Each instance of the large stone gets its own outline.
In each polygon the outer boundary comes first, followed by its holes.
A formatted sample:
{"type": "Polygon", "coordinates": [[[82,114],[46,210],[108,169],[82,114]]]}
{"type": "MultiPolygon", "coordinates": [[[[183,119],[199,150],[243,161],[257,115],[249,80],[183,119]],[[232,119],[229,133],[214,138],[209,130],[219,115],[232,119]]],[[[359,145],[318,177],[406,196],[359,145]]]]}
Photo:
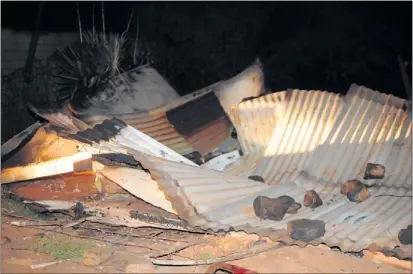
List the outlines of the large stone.
{"type": "Polygon", "coordinates": [[[278,221],[282,220],[290,207],[295,207],[290,210],[290,212],[294,212],[295,208],[296,208],[295,201],[293,198],[284,195],[279,197],[275,199],[264,196],[257,196],[253,203],[253,207],[254,209],[255,215],[261,219],[266,219],[278,221]]]}
{"type": "Polygon", "coordinates": [[[307,242],[310,242],[321,237],[325,234],[325,225],[324,221],[318,220],[301,219],[297,220],[293,220],[288,223],[287,230],[291,238],[307,242]]]}

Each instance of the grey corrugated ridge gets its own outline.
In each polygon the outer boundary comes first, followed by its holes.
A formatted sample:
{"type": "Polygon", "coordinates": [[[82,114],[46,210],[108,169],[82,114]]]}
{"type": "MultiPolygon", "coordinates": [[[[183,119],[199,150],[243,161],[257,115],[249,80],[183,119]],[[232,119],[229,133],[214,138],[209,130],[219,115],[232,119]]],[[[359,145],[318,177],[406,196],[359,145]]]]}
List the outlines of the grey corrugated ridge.
{"type": "Polygon", "coordinates": [[[337,94],[330,93],[323,91],[289,90],[287,91],[285,112],[277,122],[274,129],[272,137],[264,153],[264,157],[260,160],[254,173],[263,177],[267,183],[272,184],[280,183],[282,179],[288,179],[293,172],[302,168],[308,164],[311,157],[317,147],[323,143],[337,118],[337,112],[344,106],[341,97],[337,94]]]}
{"type": "MultiPolygon", "coordinates": [[[[223,230],[228,231],[232,229],[271,237],[276,240],[283,240],[290,244],[307,244],[287,238],[286,229],[288,221],[302,218],[322,220],[326,222],[326,235],[310,244],[317,244],[323,242],[331,246],[337,246],[346,251],[359,251],[367,248],[374,243],[383,248],[391,249],[399,245],[396,239],[399,231],[411,223],[411,200],[407,198],[387,197],[372,197],[361,203],[350,202],[345,195],[340,194],[340,185],[332,184],[300,176],[295,183],[286,183],[268,186],[223,173],[209,170],[203,170],[180,163],[176,163],[138,153],[134,155],[159,183],[160,187],[178,212],[180,217],[188,221],[190,225],[198,226],[206,230],[218,231],[223,230]],[[260,220],[253,215],[252,203],[257,195],[276,197],[283,195],[289,195],[301,204],[305,191],[315,189],[320,195],[324,203],[321,207],[314,209],[304,208],[294,215],[288,215],[281,221],[260,220]],[[248,193],[233,191],[220,192],[218,186],[222,184],[244,187],[250,185],[255,188],[248,193]],[[188,185],[206,186],[196,194],[189,191],[188,185]],[[219,197],[214,197],[217,193],[221,193],[219,197]]],[[[382,194],[399,195],[411,195],[411,190],[396,189],[385,187],[380,187],[371,190],[373,196],[382,194]]]]}
{"type": "Polygon", "coordinates": [[[317,149],[311,160],[311,165],[303,169],[308,173],[320,179],[334,183],[343,183],[352,178],[363,179],[364,171],[367,163],[379,158],[386,168],[386,175],[384,179],[380,180],[380,184],[399,186],[411,188],[411,170],[403,167],[411,165],[411,121],[406,112],[402,111],[399,103],[397,107],[388,103],[395,100],[391,96],[379,93],[366,88],[353,85],[350,89],[358,89],[357,93],[353,91],[347,100],[346,105],[324,144],[317,149]],[[382,98],[388,97],[389,101],[382,98]],[[381,133],[382,138],[378,139],[381,133]]]}
{"type": "Polygon", "coordinates": [[[234,126],[237,131],[237,136],[241,145],[242,150],[245,156],[252,153],[258,154],[262,154],[270,141],[275,124],[278,119],[280,114],[282,114],[284,109],[286,92],[282,91],[262,96],[249,100],[243,102],[233,107],[232,112],[234,126]]]}
{"type": "MultiPolygon", "coordinates": [[[[331,176],[320,176],[310,168],[295,172],[288,182],[274,185],[267,185],[240,177],[168,160],[150,155],[128,148],[129,152],[148,169],[182,219],[186,220],[191,225],[214,231],[223,230],[228,231],[232,229],[269,236],[276,240],[282,240],[290,244],[306,245],[304,243],[290,239],[286,233],[286,225],[289,220],[303,218],[324,220],[326,224],[326,235],[310,244],[317,244],[323,242],[331,246],[338,246],[346,251],[359,251],[375,244],[383,248],[391,249],[400,244],[397,239],[397,233],[411,223],[411,199],[388,196],[382,197],[373,197],[381,194],[392,195],[411,195],[411,183],[407,184],[407,179],[411,177],[411,171],[403,170],[402,174],[394,177],[403,180],[400,187],[386,184],[386,177],[382,185],[370,188],[372,197],[361,203],[353,203],[339,193],[341,185],[331,180],[331,176]],[[262,221],[255,217],[252,207],[252,202],[258,194],[276,198],[284,194],[292,197],[301,204],[305,191],[313,188],[321,197],[324,203],[321,207],[314,209],[304,208],[294,215],[288,215],[280,222],[266,220],[262,221]]],[[[340,131],[343,126],[349,125],[356,129],[372,120],[377,125],[381,125],[380,118],[361,119],[358,115],[352,113],[353,109],[358,110],[366,117],[368,111],[374,118],[380,108],[373,99],[377,100],[383,107],[381,113],[394,104],[383,103],[383,96],[371,91],[360,91],[357,96],[350,95],[339,113],[339,117],[347,118],[336,122],[327,139],[327,144],[337,136],[341,137],[339,141],[347,137],[346,130],[340,131]],[[370,106],[366,110],[363,106],[370,106]]],[[[326,146],[322,145],[315,150],[310,162],[315,165],[321,163],[319,171],[323,175],[326,167],[337,168],[333,163],[323,163],[335,157],[341,157],[334,154],[338,151],[325,150],[326,146]],[[314,164],[314,159],[324,160],[314,164]]],[[[404,122],[394,128],[396,135],[392,135],[394,140],[400,141],[403,147],[411,129],[411,122],[404,122]]],[[[388,161],[395,161],[401,151],[391,146],[388,161]]],[[[404,152],[403,156],[411,160],[411,154],[404,152]]],[[[403,118],[398,106],[396,113],[403,118]]],[[[393,118],[388,118],[391,125],[395,123],[393,118]]],[[[334,147],[340,151],[341,147],[337,143],[334,147]]],[[[354,136],[363,135],[356,130],[354,136]]],[[[292,123],[299,130],[299,124],[292,123]]],[[[308,93],[308,100],[313,99],[308,93]]],[[[409,121],[404,118],[399,121],[409,121]]],[[[359,161],[353,161],[352,166],[359,161]]],[[[301,103],[302,99],[296,101],[301,103]]],[[[365,153],[364,147],[361,151],[365,153]]]]}
{"type": "MultiPolygon", "coordinates": [[[[294,171],[294,176],[290,177],[291,181],[277,184],[248,195],[241,191],[237,192],[225,191],[218,197],[213,198],[223,182],[231,182],[233,187],[246,185],[243,178],[227,174],[206,170],[199,172],[197,167],[189,167],[179,163],[168,163],[168,161],[140,156],[142,165],[149,169],[152,175],[159,183],[168,198],[185,213],[181,216],[192,225],[198,226],[206,230],[228,230],[233,229],[267,236],[293,244],[306,245],[304,243],[290,239],[286,234],[286,225],[289,220],[303,218],[324,220],[326,224],[326,233],[324,237],[310,243],[315,244],[323,242],[331,246],[338,246],[346,251],[359,251],[375,244],[383,248],[391,249],[401,244],[397,240],[397,233],[411,223],[411,199],[388,196],[382,197],[373,197],[377,195],[411,195],[411,186],[399,187],[376,186],[370,189],[372,197],[361,203],[351,203],[346,196],[339,194],[341,185],[318,177],[313,172],[303,171],[294,171]],[[305,191],[312,189],[317,190],[325,204],[314,210],[306,208],[301,210],[295,215],[287,215],[282,222],[260,221],[253,215],[252,202],[259,193],[273,198],[284,194],[295,198],[297,202],[302,202],[305,191]],[[195,195],[185,187],[188,183],[205,186],[195,195]]],[[[336,101],[336,107],[343,110],[336,113],[334,120],[338,121],[325,139],[330,140],[337,136],[344,135],[339,129],[352,122],[354,128],[360,128],[360,124],[368,124],[356,114],[351,114],[355,110],[364,110],[366,116],[368,111],[373,117],[381,107],[375,105],[373,98],[381,97],[377,92],[368,91],[359,93],[368,100],[351,95],[351,103],[342,100],[336,101]],[[365,112],[363,106],[370,106],[365,112]]],[[[399,128],[400,136],[410,136],[411,123],[399,128]]],[[[313,152],[314,156],[311,160],[325,153],[325,146],[322,145],[313,152]]],[[[401,176],[411,176],[406,170],[401,176]]],[[[361,136],[360,132],[354,132],[354,137],[361,136]]],[[[380,102],[384,108],[388,108],[388,104],[380,102]]],[[[378,119],[372,119],[379,125],[378,119]]],[[[366,149],[361,150],[365,156],[366,149]]],[[[255,185],[259,182],[250,182],[255,185]]]]}

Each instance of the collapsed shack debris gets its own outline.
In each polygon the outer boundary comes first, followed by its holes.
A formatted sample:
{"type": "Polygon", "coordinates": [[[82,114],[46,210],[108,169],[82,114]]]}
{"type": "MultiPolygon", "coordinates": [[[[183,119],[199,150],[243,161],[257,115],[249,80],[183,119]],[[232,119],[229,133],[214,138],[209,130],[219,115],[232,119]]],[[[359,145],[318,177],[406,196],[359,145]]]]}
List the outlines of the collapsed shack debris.
{"type": "MultiPolygon", "coordinates": [[[[175,99],[168,103],[146,111],[130,110],[132,111],[110,112],[114,108],[107,109],[98,104],[101,109],[94,108],[89,109],[87,104],[76,104],[72,102],[69,107],[65,107],[66,115],[76,117],[84,123],[92,127],[112,118],[118,118],[180,154],[186,156],[196,163],[203,163],[205,156],[212,152],[226,153],[238,149],[238,141],[230,136],[233,129],[232,122],[233,118],[231,113],[232,107],[239,103],[244,97],[260,95],[264,91],[263,70],[256,60],[252,65],[230,79],[218,82],[186,95],[175,99]]],[[[32,106],[32,111],[52,123],[61,124],[62,120],[60,116],[64,111],[60,109],[50,110],[32,106]]],[[[109,101],[120,96],[119,91],[115,89],[113,97],[107,95],[102,97],[98,95],[94,98],[99,102],[105,98],[109,101]]],[[[78,131],[85,130],[78,127],[78,131]]],[[[140,91],[145,90],[143,87],[140,91]]]]}
{"type": "MultiPolygon", "coordinates": [[[[118,119],[106,120],[97,127],[71,131],[64,127],[72,136],[82,137],[87,144],[84,149],[104,153],[114,152],[132,156],[145,170],[127,167],[117,167],[113,170],[106,166],[98,172],[111,179],[133,195],[173,213],[193,227],[199,227],[200,231],[227,232],[233,230],[269,236],[273,240],[285,240],[287,244],[306,245],[307,241],[291,239],[285,229],[288,223],[297,219],[316,219],[325,222],[325,235],[315,239],[311,244],[325,243],[339,246],[345,251],[368,249],[371,242],[380,243],[380,247],[394,250],[397,244],[397,233],[411,222],[409,200],[384,197],[369,199],[362,203],[350,203],[350,199],[357,201],[366,200],[367,187],[356,182],[344,191],[350,198],[339,195],[341,178],[359,178],[354,170],[362,171],[365,167],[359,163],[378,162],[371,158],[386,158],[386,179],[376,181],[378,192],[392,191],[396,195],[403,191],[411,195],[411,173],[399,159],[411,159],[411,152],[407,150],[411,137],[409,131],[412,123],[397,106],[393,106],[394,99],[372,91],[366,91],[361,87],[352,88],[353,92],[344,97],[332,96],[328,93],[300,91],[289,92],[269,113],[281,112],[275,126],[282,125],[282,134],[274,130],[273,138],[266,135],[262,143],[269,146],[258,149],[257,155],[252,154],[253,150],[248,150],[238,162],[240,168],[247,172],[234,175],[226,168],[220,172],[200,167],[172,150],[118,119]],[[317,115],[309,115],[315,111],[308,106],[306,111],[297,110],[297,119],[291,117],[295,105],[315,105],[307,102],[323,102],[327,104],[336,106],[337,110],[327,119],[322,115],[323,103],[318,104],[317,115]],[[324,203],[322,207],[304,208],[294,201],[303,199],[306,189],[314,189],[324,203]],[[369,126],[365,131],[373,131],[374,143],[369,143],[362,139],[354,141],[354,134],[366,136],[355,130],[352,125],[360,121],[369,126]],[[348,158],[352,169],[336,164],[341,157],[331,157],[337,152],[344,153],[344,157],[362,150],[364,156],[348,158]],[[267,203],[270,209],[274,199],[262,195],[285,197],[283,202],[279,200],[278,212],[274,214],[260,205],[267,203]],[[329,121],[320,125],[316,119],[310,121],[318,127],[309,126],[306,115],[329,121]],[[260,183],[246,178],[252,174],[262,176],[266,183],[260,183]],[[300,150],[284,151],[289,145],[289,139],[300,146],[300,150]],[[371,107],[371,115],[361,115],[357,110],[365,109],[361,106],[371,107]],[[264,217],[260,220],[251,214],[252,210],[264,217]],[[300,132],[291,138],[292,127],[300,132]],[[298,121],[291,127],[286,126],[291,121],[298,121]],[[279,152],[270,144],[282,147],[279,152]],[[162,200],[165,205],[155,204],[162,200]],[[288,107],[278,109],[280,104],[288,107]],[[386,116],[388,110],[395,111],[386,116]],[[387,152],[383,157],[381,151],[387,152]],[[311,141],[320,140],[317,144],[311,141]],[[281,136],[288,140],[280,140],[281,136]],[[165,209],[169,202],[169,210],[165,209]]],[[[147,218],[142,222],[130,217],[131,207],[120,199],[114,205],[101,208],[104,204],[96,204],[90,207],[96,209],[89,220],[117,225],[137,226],[148,225],[148,221],[159,220],[147,218]]],[[[245,132],[238,131],[238,138],[244,138],[245,132]]],[[[61,115],[57,118],[51,124],[60,122],[61,115]]],[[[320,230],[315,230],[315,235],[321,234],[320,230]]],[[[139,218],[146,215],[133,215],[139,218]]],[[[68,116],[72,122],[75,117],[68,116]]]]}
{"type": "Polygon", "coordinates": [[[124,226],[133,228],[146,227],[151,227],[165,229],[172,229],[181,231],[196,232],[202,232],[197,228],[193,228],[174,215],[134,197],[130,195],[122,199],[116,198],[109,198],[104,200],[92,201],[85,200],[81,203],[58,201],[24,201],[29,208],[39,212],[47,214],[60,213],[64,216],[69,216],[69,219],[65,218],[56,221],[55,217],[53,221],[41,220],[34,220],[13,222],[12,225],[19,226],[55,226],[74,227],[84,222],[100,223],[115,226],[124,226]],[[79,204],[83,209],[82,217],[76,218],[79,213],[79,204]],[[131,208],[138,208],[143,213],[136,213],[136,210],[131,210],[131,208]]]}

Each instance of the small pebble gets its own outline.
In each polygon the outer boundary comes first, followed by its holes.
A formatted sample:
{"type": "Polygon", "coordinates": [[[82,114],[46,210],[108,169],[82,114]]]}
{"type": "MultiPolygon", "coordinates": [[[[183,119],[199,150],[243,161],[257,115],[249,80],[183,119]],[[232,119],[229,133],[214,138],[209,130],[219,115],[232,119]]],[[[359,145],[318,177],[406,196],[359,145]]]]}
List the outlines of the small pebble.
{"type": "Polygon", "coordinates": [[[383,165],[379,164],[367,163],[365,173],[363,178],[364,180],[379,179],[383,179],[385,175],[385,168],[383,165]]]}
{"type": "Polygon", "coordinates": [[[265,183],[263,182],[265,182],[264,180],[261,176],[257,175],[252,175],[247,178],[254,181],[265,183]]]}
{"type": "Polygon", "coordinates": [[[303,203],[305,207],[316,208],[322,205],[323,203],[319,195],[313,190],[309,191],[308,190],[305,194],[303,203]]]}
{"type": "Polygon", "coordinates": [[[406,229],[401,229],[401,230],[398,235],[398,238],[400,242],[404,245],[407,245],[412,244],[412,225],[408,225],[406,229]]]}
{"type": "Polygon", "coordinates": [[[346,194],[348,199],[352,202],[357,202],[357,203],[365,200],[369,198],[370,194],[367,188],[361,181],[354,179],[346,182],[343,186],[341,190],[341,194],[346,194]]]}
{"type": "Polygon", "coordinates": [[[81,218],[82,217],[83,217],[85,210],[83,204],[81,202],[77,202],[75,207],[74,210],[75,215],[74,220],[77,220],[81,218]]]}
{"type": "Polygon", "coordinates": [[[347,198],[352,202],[361,202],[369,198],[370,196],[370,194],[366,187],[364,185],[359,189],[357,188],[352,190],[347,193],[347,198]]]}
{"type": "Polygon", "coordinates": [[[356,179],[353,179],[346,182],[341,189],[341,194],[346,194],[350,191],[357,188],[361,188],[362,184],[363,185],[360,181],[356,179]]]}

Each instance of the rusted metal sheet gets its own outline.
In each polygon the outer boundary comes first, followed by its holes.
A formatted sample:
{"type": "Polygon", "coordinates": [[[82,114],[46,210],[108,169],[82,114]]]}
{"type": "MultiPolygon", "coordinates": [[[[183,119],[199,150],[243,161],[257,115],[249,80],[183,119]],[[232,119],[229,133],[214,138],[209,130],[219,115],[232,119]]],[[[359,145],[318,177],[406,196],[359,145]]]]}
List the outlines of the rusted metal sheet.
{"type": "Polygon", "coordinates": [[[137,111],[130,113],[117,113],[113,114],[97,112],[93,115],[89,112],[83,110],[79,111],[75,105],[70,105],[62,110],[41,110],[32,106],[32,110],[57,126],[69,129],[73,131],[86,130],[90,127],[100,124],[105,120],[115,117],[148,135],[182,155],[199,154],[201,158],[207,154],[218,149],[229,139],[232,128],[231,119],[231,109],[245,98],[253,96],[257,96],[263,92],[264,88],[263,72],[260,64],[257,60],[255,63],[231,79],[219,82],[175,100],[165,105],[158,107],[147,112],[137,111]]]}
{"type": "Polygon", "coordinates": [[[55,131],[60,134],[72,139],[84,142],[91,147],[87,147],[83,148],[86,150],[93,153],[102,153],[101,148],[104,152],[113,150],[122,153],[122,149],[126,155],[127,151],[127,148],[144,152],[148,154],[174,161],[179,161],[191,165],[196,165],[196,164],[145,134],[134,128],[129,126],[122,121],[116,118],[112,118],[111,120],[106,120],[100,124],[95,125],[95,126],[84,131],[71,131],[67,132],[64,128],[53,127],[48,129],[55,131]]]}
{"type": "Polygon", "coordinates": [[[78,174],[63,175],[55,177],[7,185],[7,188],[13,193],[25,199],[34,201],[41,200],[48,200],[71,201],[82,200],[92,196],[98,196],[102,194],[96,182],[96,175],[93,173],[84,173],[78,174]]]}
{"type": "Polygon", "coordinates": [[[10,157],[6,160],[3,159],[2,164],[2,168],[8,168],[18,166],[23,166],[35,163],[52,160],[58,158],[72,155],[78,152],[77,147],[79,144],[79,142],[62,138],[53,133],[45,131],[45,129],[48,125],[46,125],[39,128],[31,139],[20,149],[10,157]]]}
{"type": "Polygon", "coordinates": [[[181,154],[185,155],[197,152],[202,156],[219,148],[228,138],[232,129],[231,121],[231,111],[232,107],[239,103],[245,98],[253,96],[258,96],[264,89],[263,71],[261,66],[258,61],[234,77],[225,81],[222,81],[190,94],[147,112],[141,112],[118,114],[111,114],[85,115],[77,112],[75,108],[71,106],[72,112],[77,113],[76,117],[92,126],[102,123],[105,120],[116,117],[128,124],[128,125],[136,128],[181,154]]]}

